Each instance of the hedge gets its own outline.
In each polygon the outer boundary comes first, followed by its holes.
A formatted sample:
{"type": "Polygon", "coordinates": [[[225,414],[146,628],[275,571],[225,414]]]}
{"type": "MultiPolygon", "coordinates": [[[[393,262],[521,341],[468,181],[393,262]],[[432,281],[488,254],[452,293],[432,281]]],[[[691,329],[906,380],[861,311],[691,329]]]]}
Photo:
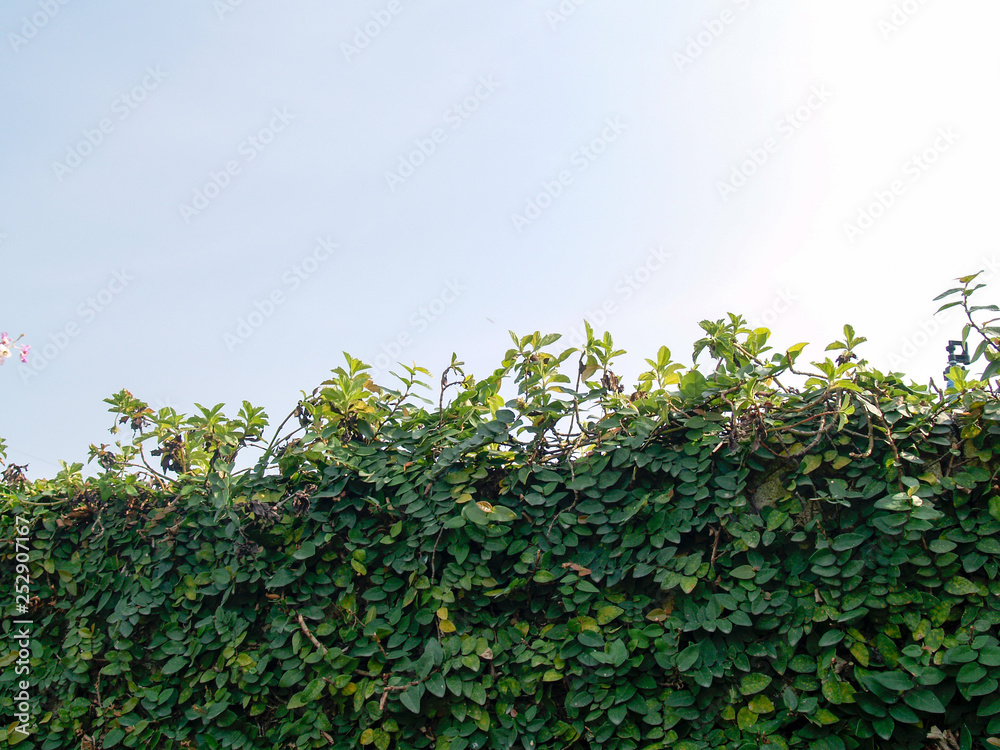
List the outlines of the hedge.
{"type": "Polygon", "coordinates": [[[4,619],[0,708],[13,718],[26,679],[31,733],[11,717],[0,736],[18,747],[57,748],[580,748],[982,748],[1000,731],[1000,485],[1000,403],[992,383],[996,331],[973,320],[974,275],[949,293],[964,307],[989,365],[981,381],[955,367],[948,390],[907,383],[858,359],[853,328],[806,372],[797,363],[805,344],[766,357],[768,330],[747,328],[741,317],[705,322],[694,354],[709,353],[716,369],[683,368],[663,347],[629,394],[613,371],[614,341],[592,334],[580,350],[550,351],[558,335],[518,336],[495,373],[478,381],[453,357],[433,404],[418,395],[428,371],[403,365],[398,388],[372,383],[365,364],[349,356],[264,442],[267,416],[246,402],[234,419],[217,406],[192,416],[153,410],[125,390],[107,400],[118,430],[132,437],[90,448],[96,476],[66,463],[54,479],[28,482],[13,464],[4,473],[2,600],[16,602],[15,575],[28,575],[27,612],[4,619]],[[30,621],[28,652],[17,651],[18,619],[30,621]],[[257,446],[257,463],[238,469],[241,457],[257,446]]]}

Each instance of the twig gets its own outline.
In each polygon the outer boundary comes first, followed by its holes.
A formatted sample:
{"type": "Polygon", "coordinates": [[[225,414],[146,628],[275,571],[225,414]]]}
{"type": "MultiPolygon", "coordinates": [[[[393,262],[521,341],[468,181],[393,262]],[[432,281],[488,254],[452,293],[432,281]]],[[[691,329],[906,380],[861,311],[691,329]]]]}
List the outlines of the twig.
{"type": "Polygon", "coordinates": [[[302,631],[317,649],[321,651],[324,656],[327,655],[328,651],[315,637],[308,628],[301,614],[300,613],[296,613],[297,620],[302,631]]]}
{"type": "Polygon", "coordinates": [[[387,674],[383,676],[384,684],[385,682],[379,704],[380,711],[384,710],[388,697],[390,691],[403,691],[413,686],[417,685],[420,681],[412,681],[403,685],[393,686],[389,686],[388,684],[389,675],[387,674]]]}
{"type": "Polygon", "coordinates": [[[714,527],[710,529],[710,532],[714,538],[710,563],[710,566],[713,567],[717,556],[717,550],[719,539],[721,535],[721,530],[714,527]]]}

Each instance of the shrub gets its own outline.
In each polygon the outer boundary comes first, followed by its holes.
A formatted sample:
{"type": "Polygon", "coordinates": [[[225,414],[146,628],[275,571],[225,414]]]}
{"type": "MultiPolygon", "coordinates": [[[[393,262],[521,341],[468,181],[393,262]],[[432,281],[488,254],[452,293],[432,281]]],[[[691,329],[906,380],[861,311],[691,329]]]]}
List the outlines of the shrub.
{"type": "MultiPolygon", "coordinates": [[[[850,325],[808,374],[796,368],[804,343],[766,359],[768,333],[733,316],[705,323],[694,353],[714,357],[714,371],[684,370],[663,347],[628,395],[610,366],[622,352],[588,328],[585,347],[552,353],[558,335],[517,336],[496,373],[477,381],[454,358],[442,377],[436,406],[416,394],[428,371],[406,366],[398,389],[373,384],[363,363],[351,358],[299,405],[265,445],[266,415],[246,402],[233,420],[218,406],[189,417],[150,408],[125,390],[108,399],[116,425],[132,429],[133,439],[90,448],[103,473],[85,479],[81,464],[65,465],[55,479],[32,482],[5,474],[3,597],[24,604],[27,627],[4,620],[5,640],[27,628],[30,654],[13,651],[1,660],[0,705],[12,716],[25,679],[34,726],[27,740],[12,722],[0,734],[24,747],[263,748],[761,748],[982,747],[987,735],[1000,733],[999,404],[992,386],[953,368],[947,392],[910,384],[857,358],[858,337],[850,325]],[[254,466],[237,470],[239,452],[258,445],[264,452],[254,466]],[[10,586],[18,573],[31,579],[27,594],[10,586]]],[[[965,277],[954,293],[985,342],[975,356],[998,362],[990,328],[973,321],[972,277],[965,277]]]]}

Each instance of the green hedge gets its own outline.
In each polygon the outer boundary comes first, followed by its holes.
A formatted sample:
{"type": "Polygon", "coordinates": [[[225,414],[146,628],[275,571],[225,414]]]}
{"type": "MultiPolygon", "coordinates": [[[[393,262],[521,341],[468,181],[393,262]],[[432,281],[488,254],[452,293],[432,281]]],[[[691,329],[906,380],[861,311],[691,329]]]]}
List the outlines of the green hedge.
{"type": "MultiPolygon", "coordinates": [[[[187,418],[165,409],[156,414],[125,390],[108,400],[118,426],[133,430],[133,439],[91,449],[103,473],[86,479],[75,464],[51,480],[26,483],[8,466],[3,524],[3,601],[13,602],[17,536],[29,547],[32,733],[26,740],[10,718],[0,735],[21,747],[56,748],[589,748],[979,748],[1000,731],[1000,487],[1000,404],[991,386],[953,369],[954,387],[938,394],[856,361],[859,339],[848,325],[838,355],[797,376],[801,344],[765,360],[767,333],[730,320],[702,323],[707,335],[694,347],[715,357],[715,371],[684,370],[664,348],[628,394],[609,366],[621,352],[591,332],[582,351],[547,352],[558,336],[518,336],[497,372],[477,382],[453,359],[432,406],[413,395],[427,371],[407,367],[398,390],[376,386],[352,357],[288,416],[293,430],[264,445],[265,415],[248,404],[231,420],[217,407],[187,418]],[[237,454],[258,444],[265,451],[253,469],[236,470],[237,454]]],[[[1,658],[0,707],[13,717],[18,651],[1,658]]],[[[3,623],[5,643],[17,628],[9,616],[3,623]]]]}

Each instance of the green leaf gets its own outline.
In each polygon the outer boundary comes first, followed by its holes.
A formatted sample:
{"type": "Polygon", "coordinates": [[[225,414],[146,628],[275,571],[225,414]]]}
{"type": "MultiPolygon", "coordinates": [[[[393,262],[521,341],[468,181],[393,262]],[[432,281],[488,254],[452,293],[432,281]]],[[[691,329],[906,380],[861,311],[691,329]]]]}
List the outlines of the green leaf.
{"type": "Polygon", "coordinates": [[[125,736],[126,732],[122,728],[115,727],[106,734],[103,741],[103,748],[110,748],[118,744],[125,736]]]}
{"type": "Polygon", "coordinates": [[[885,687],[891,690],[900,691],[907,690],[913,687],[913,682],[910,676],[900,671],[896,671],[876,672],[872,674],[872,677],[885,687]]]}
{"type": "Polygon", "coordinates": [[[429,675],[425,682],[426,689],[436,697],[443,697],[446,691],[446,686],[445,679],[440,672],[429,675]]]}
{"type": "Polygon", "coordinates": [[[700,656],[700,643],[696,643],[687,647],[678,655],[677,662],[677,669],[682,672],[687,672],[698,660],[700,656]]]}
{"type": "Polygon", "coordinates": [[[845,638],[843,631],[831,630],[825,633],[820,639],[818,644],[820,648],[825,648],[840,642],[845,638]]]}
{"type": "Polygon", "coordinates": [[[400,693],[400,701],[404,707],[414,714],[420,714],[420,696],[415,686],[406,689],[400,693]]]}
{"type": "Polygon", "coordinates": [[[494,505],[492,508],[492,512],[488,514],[489,520],[492,522],[507,522],[515,520],[518,516],[518,514],[509,508],[501,505],[494,505]]]}
{"type": "Polygon", "coordinates": [[[168,675],[176,673],[188,664],[188,660],[184,656],[176,655],[167,661],[163,668],[163,674],[168,675]]]}
{"type": "Polygon", "coordinates": [[[621,666],[629,657],[629,653],[625,644],[620,640],[614,640],[609,645],[608,650],[608,654],[612,659],[615,667],[621,666]]]}
{"type": "Polygon", "coordinates": [[[962,596],[979,593],[979,586],[971,581],[961,576],[956,576],[945,584],[945,591],[952,594],[962,596]]]}
{"type": "Polygon", "coordinates": [[[945,707],[934,692],[926,689],[917,691],[910,691],[903,694],[903,699],[908,705],[917,710],[932,713],[945,713],[945,707]]]}
{"type": "Polygon", "coordinates": [[[282,568],[269,580],[266,586],[268,588],[279,588],[287,585],[296,579],[296,577],[289,568],[282,568]]]}
{"type": "Polygon", "coordinates": [[[491,521],[489,516],[476,502],[470,502],[462,506],[462,516],[469,521],[478,525],[488,525],[491,521]]]}
{"type": "Polygon", "coordinates": [[[864,542],[867,537],[865,534],[855,533],[844,533],[835,538],[831,544],[832,549],[836,551],[842,551],[856,547],[864,542]]]}
{"type": "Polygon", "coordinates": [[[975,662],[970,662],[961,667],[955,678],[958,683],[976,683],[987,675],[986,670],[979,664],[975,662]]]}
{"type": "Polygon", "coordinates": [[[740,692],[744,695],[751,695],[762,691],[768,687],[772,681],[772,677],[759,673],[751,673],[743,676],[740,686],[740,692]]]}
{"type": "Polygon", "coordinates": [[[1000,555],[1000,541],[993,537],[983,537],[976,543],[976,549],[981,552],[994,555],[1000,555]]]}

